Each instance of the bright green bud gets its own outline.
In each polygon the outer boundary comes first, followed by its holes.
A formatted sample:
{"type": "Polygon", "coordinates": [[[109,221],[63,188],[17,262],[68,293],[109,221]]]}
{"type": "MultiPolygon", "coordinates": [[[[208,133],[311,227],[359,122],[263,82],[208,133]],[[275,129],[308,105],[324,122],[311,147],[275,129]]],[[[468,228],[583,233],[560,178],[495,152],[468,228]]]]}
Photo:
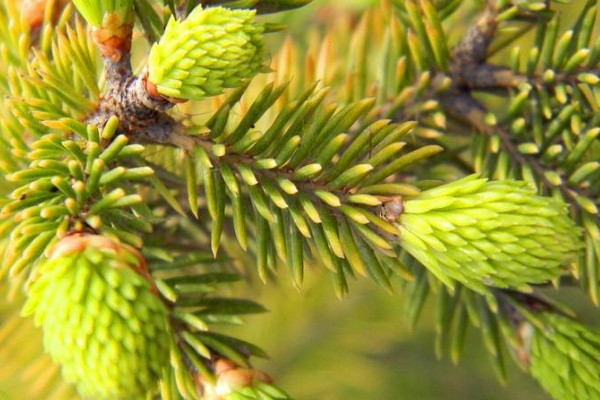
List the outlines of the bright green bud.
{"type": "Polygon", "coordinates": [[[122,22],[130,21],[133,11],[133,0],[73,0],[73,3],[84,18],[89,24],[95,27],[102,27],[106,20],[118,20],[122,22]]]}
{"type": "Polygon", "coordinates": [[[600,399],[600,333],[590,329],[572,319],[562,315],[549,312],[542,312],[535,315],[536,323],[521,322],[518,333],[522,343],[522,348],[518,349],[519,359],[532,375],[549,394],[557,400],[593,400],[600,399]]]}
{"type": "Polygon", "coordinates": [[[173,98],[195,100],[222,93],[225,88],[236,88],[263,69],[263,52],[264,40],[262,34],[264,27],[254,21],[255,11],[245,10],[235,10],[219,7],[203,9],[198,5],[185,20],[181,21],[171,18],[161,39],[151,49],[148,68],[148,82],[154,86],[161,95],[173,98]]]}
{"type": "Polygon", "coordinates": [[[398,218],[401,246],[449,286],[455,280],[476,291],[486,292],[486,286],[524,288],[530,283],[543,283],[555,278],[576,259],[582,246],[581,231],[568,216],[565,204],[552,198],[538,196],[525,182],[511,181],[489,181],[470,176],[455,182],[425,191],[404,203],[403,214],[398,218]]]}
{"type": "Polygon", "coordinates": [[[43,327],[44,347],[55,361],[61,364],[64,378],[75,385],[83,398],[98,400],[142,400],[156,390],[162,369],[169,362],[169,333],[165,306],[157,296],[143,259],[136,250],[107,238],[95,235],[72,235],[64,238],[53,248],[47,262],[40,267],[38,279],[33,282],[23,311],[24,315],[34,315],[36,325],[43,327]]]}

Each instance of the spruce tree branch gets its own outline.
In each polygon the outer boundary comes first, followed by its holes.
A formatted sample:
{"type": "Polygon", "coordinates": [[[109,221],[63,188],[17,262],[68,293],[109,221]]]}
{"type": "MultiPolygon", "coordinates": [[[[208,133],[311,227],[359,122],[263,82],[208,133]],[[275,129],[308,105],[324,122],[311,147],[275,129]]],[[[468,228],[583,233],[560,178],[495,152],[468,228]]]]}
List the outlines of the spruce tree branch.
{"type": "Polygon", "coordinates": [[[537,79],[533,79],[522,75],[514,74],[512,70],[502,66],[491,64],[478,64],[469,66],[468,70],[460,76],[460,81],[464,87],[474,90],[505,90],[517,88],[524,83],[538,84],[537,79]]]}
{"type": "Polygon", "coordinates": [[[117,61],[107,57],[103,57],[103,66],[106,82],[106,93],[110,95],[115,95],[112,93],[117,93],[123,90],[124,83],[132,79],[133,75],[131,64],[131,55],[128,53],[122,55],[117,61]]]}
{"type": "MultiPolygon", "coordinates": [[[[401,109],[393,114],[393,121],[399,121],[405,119],[407,111],[419,102],[431,100],[438,101],[447,114],[468,127],[489,137],[499,136],[503,148],[516,165],[530,167],[538,180],[547,190],[557,187],[546,178],[546,169],[536,157],[520,153],[509,132],[498,126],[490,126],[485,121],[487,109],[471,95],[470,91],[483,89],[490,90],[496,89],[505,90],[517,88],[525,82],[536,86],[549,86],[542,76],[536,75],[530,77],[514,73],[511,69],[502,66],[486,63],[489,47],[495,35],[498,23],[496,19],[497,12],[492,5],[488,5],[484,12],[468,30],[464,38],[454,50],[450,66],[450,76],[452,83],[450,90],[443,92],[430,89],[403,104],[401,109]]],[[[579,189],[569,187],[565,179],[561,178],[561,183],[558,188],[575,210],[583,211],[577,200],[579,189]]],[[[553,85],[557,82],[565,82],[571,84],[577,84],[577,75],[584,70],[570,73],[559,73],[555,75],[553,85]]],[[[432,81],[438,80],[437,75],[432,81]]]]}
{"type": "Polygon", "coordinates": [[[326,183],[321,182],[317,179],[309,179],[298,181],[294,176],[294,170],[284,168],[266,169],[257,169],[252,166],[258,160],[249,155],[237,153],[227,153],[219,158],[213,154],[213,142],[201,136],[195,136],[187,135],[174,131],[171,135],[168,144],[184,150],[191,154],[197,146],[205,150],[214,164],[226,163],[230,165],[243,164],[252,167],[253,173],[257,176],[259,183],[263,178],[270,179],[284,178],[292,181],[299,190],[308,194],[318,190],[325,190],[339,197],[341,200],[347,197],[350,193],[344,188],[336,190],[331,189],[326,183]]]}
{"type": "MultiPolygon", "coordinates": [[[[490,126],[485,121],[485,116],[489,111],[469,93],[475,89],[502,89],[515,88],[526,82],[536,86],[549,85],[541,76],[527,77],[515,74],[506,68],[499,66],[485,63],[490,45],[495,35],[498,23],[496,19],[497,12],[492,5],[489,5],[469,30],[464,38],[454,50],[451,63],[450,74],[453,81],[452,89],[439,97],[439,102],[449,115],[462,122],[476,131],[490,137],[496,136],[500,138],[502,148],[516,165],[530,167],[536,178],[544,188],[549,189],[558,188],[564,197],[577,212],[582,212],[583,208],[578,201],[578,195],[587,195],[578,188],[573,188],[569,186],[566,179],[561,176],[559,185],[552,184],[545,174],[547,170],[535,156],[522,154],[513,141],[510,132],[499,126],[490,126]],[[454,92],[455,96],[447,94],[454,92]]],[[[556,74],[554,84],[558,81],[576,84],[577,72],[556,74]]]]}
{"type": "Polygon", "coordinates": [[[498,23],[496,19],[498,12],[493,5],[489,5],[483,13],[467,31],[464,38],[454,49],[450,66],[450,73],[455,85],[473,90],[484,90],[494,89],[505,90],[517,88],[524,83],[537,87],[546,86],[550,87],[562,82],[571,86],[579,83],[578,75],[582,73],[588,73],[596,75],[600,74],[600,70],[593,68],[578,68],[574,71],[566,72],[555,71],[554,75],[550,81],[538,72],[530,76],[513,72],[510,68],[486,62],[490,55],[491,45],[497,31],[498,23]]]}
{"type": "MultiPolygon", "coordinates": [[[[221,163],[229,166],[244,165],[250,168],[256,179],[256,187],[262,187],[264,181],[275,182],[279,179],[285,179],[293,183],[298,193],[304,194],[317,204],[323,204],[330,213],[338,218],[348,218],[337,207],[325,204],[314,192],[323,191],[334,195],[338,198],[341,205],[351,204],[347,198],[355,193],[355,189],[339,188],[332,188],[328,183],[317,178],[310,178],[298,179],[295,175],[295,170],[288,168],[279,168],[267,169],[257,168],[255,163],[259,160],[249,155],[241,153],[227,153],[221,156],[216,156],[213,151],[213,142],[208,138],[186,134],[182,126],[178,126],[177,129],[172,130],[166,140],[157,142],[148,137],[143,138],[137,137],[131,138],[141,143],[153,143],[180,149],[192,155],[197,148],[201,148],[208,156],[213,166],[218,167],[221,163]]],[[[392,234],[376,224],[370,224],[369,227],[382,237],[391,242],[398,240],[397,234],[392,234]]],[[[384,202],[382,206],[361,206],[377,216],[390,198],[383,195],[380,200],[384,202]]],[[[233,172],[242,183],[244,178],[234,167],[233,172]]],[[[182,189],[180,183],[171,179],[172,184],[182,189]]]]}
{"type": "Polygon", "coordinates": [[[145,75],[134,76],[131,67],[130,54],[126,53],[117,61],[107,58],[103,58],[104,68],[107,82],[105,92],[100,97],[96,110],[87,118],[87,122],[102,128],[112,116],[117,116],[120,122],[119,131],[131,137],[136,137],[139,141],[153,143],[163,143],[168,141],[172,131],[178,129],[178,123],[165,112],[175,105],[162,98],[153,97],[147,93],[145,75]]]}
{"type": "Polygon", "coordinates": [[[464,38],[456,47],[453,52],[450,64],[450,74],[455,86],[471,89],[502,89],[515,87],[527,81],[527,78],[515,74],[508,68],[502,66],[486,63],[490,46],[497,30],[498,23],[497,18],[497,11],[490,3],[481,15],[467,31],[464,38]]]}
{"type": "Polygon", "coordinates": [[[497,14],[492,6],[488,6],[477,20],[467,31],[464,38],[456,47],[453,52],[450,67],[450,72],[456,85],[466,85],[471,79],[472,75],[478,76],[478,67],[486,61],[488,49],[494,37],[498,23],[496,19],[497,14]]]}
{"type": "Polygon", "coordinates": [[[450,116],[466,124],[478,132],[484,134],[490,138],[496,136],[500,138],[502,148],[517,165],[530,167],[538,180],[547,189],[558,188],[574,209],[578,211],[583,211],[577,200],[577,190],[568,186],[565,179],[561,176],[561,184],[557,186],[550,182],[546,176],[546,169],[536,157],[520,153],[516,145],[512,140],[509,132],[498,126],[491,126],[485,122],[485,115],[488,113],[484,106],[475,99],[468,93],[463,91],[454,96],[447,96],[439,100],[442,106],[450,116]]]}

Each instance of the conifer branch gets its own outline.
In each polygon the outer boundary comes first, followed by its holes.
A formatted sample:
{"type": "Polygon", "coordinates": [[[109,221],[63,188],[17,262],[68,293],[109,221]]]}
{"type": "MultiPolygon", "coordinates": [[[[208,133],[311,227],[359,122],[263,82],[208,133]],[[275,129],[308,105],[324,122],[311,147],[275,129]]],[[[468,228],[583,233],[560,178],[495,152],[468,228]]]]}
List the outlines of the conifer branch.
{"type": "MultiPolygon", "coordinates": [[[[539,86],[543,83],[549,82],[539,82],[535,76],[527,77],[516,75],[507,68],[486,63],[488,49],[495,34],[497,26],[497,11],[490,5],[467,32],[463,40],[459,43],[454,51],[450,64],[451,77],[459,92],[456,97],[447,97],[440,101],[448,113],[465,122],[477,131],[491,137],[499,136],[503,148],[516,165],[523,167],[530,167],[538,180],[548,191],[557,186],[564,197],[568,200],[572,207],[579,212],[583,211],[578,199],[578,193],[587,196],[580,188],[571,188],[564,177],[557,177],[558,183],[549,181],[546,174],[547,170],[536,157],[524,154],[519,151],[509,132],[498,126],[492,126],[485,122],[488,112],[485,107],[471,96],[469,90],[513,87],[518,87],[526,82],[539,86]],[[461,86],[467,90],[460,90],[461,86]]],[[[578,74],[570,73],[553,74],[552,83],[557,84],[562,82],[570,84],[578,83],[578,74]]],[[[593,69],[587,72],[593,74],[593,69]]]]}
{"type": "Polygon", "coordinates": [[[513,89],[518,89],[524,84],[528,84],[534,87],[546,87],[551,88],[555,85],[562,84],[573,86],[583,82],[595,82],[594,76],[600,75],[600,70],[596,69],[583,68],[569,73],[563,72],[552,73],[547,76],[543,74],[537,74],[527,75],[514,73],[510,68],[492,64],[482,64],[470,70],[468,74],[462,78],[464,86],[472,90],[478,90],[482,91],[495,89],[507,91],[513,89]]]}
{"type": "MultiPolygon", "coordinates": [[[[448,114],[462,121],[477,132],[484,134],[491,138],[495,136],[499,137],[501,141],[502,147],[507,153],[516,165],[523,167],[530,167],[539,181],[548,190],[558,187],[565,199],[567,198],[573,209],[579,212],[583,211],[577,200],[577,189],[569,187],[565,179],[561,177],[559,186],[549,181],[546,176],[547,168],[544,167],[536,157],[521,153],[513,141],[510,133],[497,126],[492,126],[486,122],[486,116],[489,113],[484,106],[469,94],[464,92],[460,94],[442,99],[441,103],[448,114]]],[[[580,193],[585,196],[585,191],[580,193]]]]}
{"type": "Polygon", "coordinates": [[[366,276],[389,291],[401,289],[409,322],[414,325],[430,293],[436,294],[436,353],[448,351],[457,361],[469,320],[479,328],[502,379],[505,375],[503,348],[511,349],[519,362],[557,400],[594,399],[598,396],[600,335],[572,319],[565,308],[533,293],[550,282],[577,278],[596,303],[600,297],[600,232],[597,215],[600,175],[597,91],[600,39],[592,39],[596,16],[593,0],[588,0],[571,29],[558,36],[558,15],[549,2],[499,0],[484,2],[476,19],[457,44],[451,42],[449,17],[462,8],[459,0],[382,0],[381,11],[365,12],[356,26],[332,29],[322,42],[309,32],[308,51],[299,53],[290,39],[274,57],[265,56],[264,35],[282,29],[255,16],[301,7],[309,0],[165,0],[161,5],[149,0],[72,1],[91,31],[62,1],[26,1],[22,10],[10,0],[0,0],[0,99],[0,277],[28,294],[23,311],[43,327],[47,348],[82,394],[102,398],[156,397],[213,400],[290,399],[250,362],[266,353],[250,343],[219,333],[219,325],[240,323],[243,316],[265,311],[252,300],[223,296],[223,288],[242,279],[229,263],[238,259],[256,268],[260,280],[269,281],[279,264],[289,267],[294,285],[301,290],[308,258],[328,269],[338,296],[346,295],[351,277],[366,276]],[[536,38],[523,69],[518,48],[511,52],[507,65],[489,63],[490,56],[535,26],[536,38]],[[136,20],[152,47],[142,65],[131,65],[136,20]],[[502,111],[475,92],[502,93],[502,111]],[[576,379],[564,374],[556,360],[564,360],[580,373],[576,379]],[[101,88],[96,55],[101,54],[105,79],[101,88]],[[102,376],[104,356],[116,365],[102,376]],[[466,156],[472,130],[475,134],[472,157],[466,156]],[[462,175],[476,170],[499,179],[462,175]],[[333,46],[333,31],[349,49],[333,46]],[[523,25],[509,34],[500,29],[511,24],[523,25]],[[461,132],[454,132],[447,119],[459,123],[461,132]]]}

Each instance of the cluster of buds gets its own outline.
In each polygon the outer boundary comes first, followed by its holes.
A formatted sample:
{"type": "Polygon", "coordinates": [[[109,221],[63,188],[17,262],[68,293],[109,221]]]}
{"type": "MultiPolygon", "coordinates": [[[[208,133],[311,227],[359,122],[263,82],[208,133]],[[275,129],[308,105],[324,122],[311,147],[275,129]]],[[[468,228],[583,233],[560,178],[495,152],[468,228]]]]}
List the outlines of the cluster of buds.
{"type": "Polygon", "coordinates": [[[400,239],[402,247],[448,285],[452,286],[455,280],[476,291],[485,292],[489,286],[505,288],[529,289],[528,284],[544,283],[559,277],[577,258],[582,246],[581,231],[569,217],[565,204],[555,199],[540,196],[524,182],[510,181],[491,181],[470,176],[451,183],[428,190],[404,202],[402,213],[397,219],[401,234],[400,239]]]}
{"type": "Polygon", "coordinates": [[[600,333],[592,330],[572,319],[556,313],[542,313],[537,316],[542,324],[532,329],[530,348],[530,363],[529,370],[532,376],[556,399],[573,400],[592,400],[600,398],[600,390],[598,383],[600,376],[600,333]]]}
{"type": "Polygon", "coordinates": [[[156,390],[162,369],[168,363],[170,340],[166,308],[158,296],[141,254],[133,248],[102,236],[87,234],[73,234],[63,238],[50,250],[47,261],[39,268],[28,293],[28,299],[23,310],[24,315],[34,314],[35,323],[43,329],[45,350],[62,366],[63,377],[75,386],[82,397],[98,400],[118,400],[143,399],[156,390]]]}
{"type": "Polygon", "coordinates": [[[600,332],[588,328],[571,317],[564,314],[554,306],[536,297],[519,293],[507,294],[511,300],[500,302],[516,334],[510,342],[510,348],[522,367],[532,375],[548,393],[556,399],[571,400],[591,400],[600,398],[600,390],[597,384],[600,378],[600,332]]]}
{"type": "Polygon", "coordinates": [[[171,99],[198,100],[208,96],[221,94],[225,88],[235,88],[258,73],[263,67],[263,26],[254,21],[255,10],[234,10],[221,7],[204,8],[197,6],[186,19],[181,21],[171,18],[160,41],[153,45],[150,53],[146,83],[147,90],[150,95],[157,94],[171,99]]]}

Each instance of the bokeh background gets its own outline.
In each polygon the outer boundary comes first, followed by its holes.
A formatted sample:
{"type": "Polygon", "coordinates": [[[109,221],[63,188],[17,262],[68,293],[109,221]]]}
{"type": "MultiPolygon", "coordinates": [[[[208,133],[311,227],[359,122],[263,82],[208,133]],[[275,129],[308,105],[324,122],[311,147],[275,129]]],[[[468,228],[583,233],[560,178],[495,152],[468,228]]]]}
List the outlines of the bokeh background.
{"type": "MultiPolygon", "coordinates": [[[[457,366],[447,358],[438,360],[434,351],[433,302],[427,303],[417,326],[411,331],[403,314],[402,298],[385,293],[381,288],[365,281],[355,281],[347,298],[341,301],[336,298],[329,276],[317,269],[307,271],[308,281],[303,293],[296,292],[283,273],[279,285],[257,286],[252,289],[270,312],[247,320],[243,336],[266,349],[272,359],[256,363],[274,375],[279,383],[299,399],[316,400],[550,400],[533,379],[519,369],[507,353],[508,382],[503,385],[497,380],[487,351],[477,330],[471,328],[466,337],[464,355],[457,366]]],[[[578,289],[568,289],[558,297],[566,300],[591,325],[600,326],[600,316],[578,289]]]]}

